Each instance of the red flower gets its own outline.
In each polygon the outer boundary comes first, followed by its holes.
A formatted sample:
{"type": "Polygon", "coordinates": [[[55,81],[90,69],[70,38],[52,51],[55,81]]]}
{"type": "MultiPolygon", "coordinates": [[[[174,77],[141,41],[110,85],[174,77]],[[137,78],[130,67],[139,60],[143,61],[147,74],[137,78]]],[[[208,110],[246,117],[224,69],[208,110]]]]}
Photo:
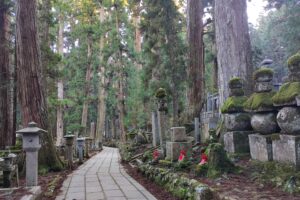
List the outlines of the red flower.
{"type": "Polygon", "coordinates": [[[180,153],[180,155],[178,161],[183,161],[186,155],[186,151],[185,150],[181,150],[180,153]]]}
{"type": "Polygon", "coordinates": [[[158,159],[160,154],[158,150],[155,150],[153,153],[153,159],[156,160],[158,159]]]}
{"type": "Polygon", "coordinates": [[[201,160],[199,164],[200,165],[206,164],[208,161],[208,156],[204,153],[202,153],[201,156],[201,160]]]}

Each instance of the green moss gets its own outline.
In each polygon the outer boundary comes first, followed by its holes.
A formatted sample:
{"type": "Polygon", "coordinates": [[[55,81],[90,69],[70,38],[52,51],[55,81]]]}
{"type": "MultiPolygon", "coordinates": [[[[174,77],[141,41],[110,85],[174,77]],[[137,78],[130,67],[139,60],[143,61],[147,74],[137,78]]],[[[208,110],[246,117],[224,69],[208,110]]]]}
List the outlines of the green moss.
{"type": "Polygon", "coordinates": [[[273,77],[274,71],[272,69],[268,68],[261,68],[257,70],[256,70],[253,75],[254,80],[256,80],[260,77],[264,76],[268,76],[273,77]]]}
{"type": "Polygon", "coordinates": [[[230,80],[228,84],[230,89],[231,87],[231,89],[234,88],[241,88],[243,83],[242,84],[242,79],[238,77],[235,77],[231,79],[230,80]]]}
{"type": "Polygon", "coordinates": [[[157,98],[163,98],[167,96],[166,90],[164,88],[160,88],[156,91],[155,96],[157,98]]]}
{"type": "Polygon", "coordinates": [[[280,135],[277,133],[271,135],[271,140],[273,141],[280,140],[280,135]]]}
{"type": "Polygon", "coordinates": [[[295,66],[299,65],[300,63],[300,53],[298,53],[294,55],[289,58],[287,62],[288,63],[288,67],[295,66]]]}
{"type": "Polygon", "coordinates": [[[232,163],[227,156],[225,151],[223,147],[220,143],[213,143],[208,146],[208,174],[207,172],[208,177],[210,177],[214,178],[219,176],[223,174],[224,173],[232,172],[235,170],[235,166],[232,163]]]}
{"type": "Polygon", "coordinates": [[[243,103],[247,101],[247,97],[243,96],[236,96],[238,97],[233,96],[228,98],[227,99],[224,103],[221,109],[221,112],[224,113],[243,112],[243,103]]]}
{"type": "Polygon", "coordinates": [[[159,164],[163,166],[169,167],[172,166],[172,162],[168,160],[159,160],[159,164]]]}
{"type": "Polygon", "coordinates": [[[291,82],[287,83],[284,83],[286,84],[282,85],[279,91],[272,99],[275,104],[282,104],[289,103],[293,101],[294,101],[296,96],[300,95],[300,82],[291,82]]]}
{"type": "Polygon", "coordinates": [[[246,110],[253,111],[257,111],[267,109],[272,109],[274,108],[273,105],[272,97],[277,93],[273,91],[270,92],[266,93],[253,93],[250,97],[244,104],[245,111],[246,110]]]}

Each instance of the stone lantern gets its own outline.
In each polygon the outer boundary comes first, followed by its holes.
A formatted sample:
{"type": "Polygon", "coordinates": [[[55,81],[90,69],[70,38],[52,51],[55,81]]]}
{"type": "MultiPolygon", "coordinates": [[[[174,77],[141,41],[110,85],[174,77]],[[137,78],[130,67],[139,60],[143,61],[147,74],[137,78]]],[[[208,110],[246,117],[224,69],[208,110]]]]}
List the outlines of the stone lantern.
{"type": "Polygon", "coordinates": [[[66,146],[67,146],[67,150],[66,155],[68,162],[68,167],[71,168],[72,168],[73,164],[73,149],[74,137],[76,137],[69,132],[67,136],[66,134],[64,137],[66,146]]]}
{"type": "Polygon", "coordinates": [[[249,114],[244,111],[243,105],[247,98],[248,97],[244,96],[243,83],[242,79],[235,77],[230,80],[228,86],[229,84],[229,92],[230,92],[229,96],[224,103],[220,111],[224,114],[225,122],[225,126],[227,130],[224,136],[224,146],[226,151],[230,153],[249,153],[249,144],[248,135],[253,133],[250,122],[251,118],[249,114]]]}
{"type": "Polygon", "coordinates": [[[85,138],[77,138],[77,145],[78,151],[79,163],[83,163],[83,154],[85,142],[85,138]]]}
{"type": "Polygon", "coordinates": [[[89,158],[89,150],[91,149],[92,141],[93,139],[89,137],[85,137],[85,157],[88,158],[89,158]]]}
{"type": "Polygon", "coordinates": [[[297,54],[289,58],[288,63],[288,67],[289,73],[286,81],[281,87],[277,94],[273,98],[273,102],[276,107],[280,108],[277,117],[277,121],[281,131],[276,140],[273,141],[273,152],[274,160],[281,162],[294,164],[299,170],[300,166],[300,107],[300,53],[297,54]]]}
{"type": "Polygon", "coordinates": [[[272,85],[273,75],[273,70],[269,68],[263,67],[254,72],[253,77],[255,81],[255,91],[247,100],[244,105],[245,110],[252,113],[251,124],[256,134],[249,135],[250,152],[252,159],[263,161],[270,161],[273,159],[272,150],[272,135],[277,132],[279,128],[276,121],[277,109],[273,105],[272,98],[276,93],[273,89],[273,83],[272,85]]]}
{"type": "Polygon", "coordinates": [[[41,147],[40,140],[40,135],[43,133],[48,133],[45,130],[38,128],[36,123],[31,121],[28,125],[28,127],[17,131],[17,133],[22,134],[23,142],[23,148],[26,153],[26,186],[30,187],[33,186],[37,186],[38,182],[38,151],[41,147]]]}
{"type": "Polygon", "coordinates": [[[13,159],[17,156],[14,154],[10,154],[2,158],[4,160],[0,160],[3,161],[3,186],[4,188],[8,188],[11,187],[11,173],[14,169],[15,166],[13,164],[13,159]]]}

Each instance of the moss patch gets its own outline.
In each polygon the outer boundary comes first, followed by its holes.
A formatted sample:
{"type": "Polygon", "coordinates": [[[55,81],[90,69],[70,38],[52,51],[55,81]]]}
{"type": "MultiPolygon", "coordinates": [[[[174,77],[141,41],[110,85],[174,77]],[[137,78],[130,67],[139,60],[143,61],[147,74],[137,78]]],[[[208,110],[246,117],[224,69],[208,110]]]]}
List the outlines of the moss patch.
{"type": "Polygon", "coordinates": [[[235,77],[231,79],[228,84],[230,89],[235,88],[241,88],[243,83],[242,84],[242,79],[238,77],[235,77]]]}
{"type": "Polygon", "coordinates": [[[166,90],[164,88],[160,88],[156,91],[155,96],[157,98],[163,98],[167,96],[166,90]]]}
{"type": "Polygon", "coordinates": [[[295,66],[299,65],[300,63],[300,54],[298,53],[294,55],[289,58],[287,62],[288,63],[288,67],[295,66]]]}
{"type": "Polygon", "coordinates": [[[233,96],[228,98],[227,99],[224,103],[221,109],[222,114],[223,113],[227,113],[242,112],[243,110],[243,104],[247,101],[247,97],[245,96],[236,96],[238,97],[233,96]]]}
{"type": "Polygon", "coordinates": [[[286,84],[282,85],[279,91],[272,99],[275,104],[282,104],[289,103],[293,101],[294,101],[296,96],[300,95],[300,82],[291,82],[287,83],[284,83],[286,84]]]}
{"type": "Polygon", "coordinates": [[[264,93],[253,93],[248,100],[244,103],[244,107],[246,110],[253,111],[267,110],[275,108],[273,106],[273,104],[272,97],[277,93],[273,91],[272,92],[264,93]]]}
{"type": "Polygon", "coordinates": [[[230,94],[231,92],[230,96],[244,96],[244,90],[241,88],[233,88],[235,89],[231,89],[230,94]]]}
{"type": "Polygon", "coordinates": [[[219,176],[223,174],[224,173],[233,172],[235,169],[235,167],[233,163],[229,160],[223,147],[220,143],[213,143],[208,146],[208,167],[207,176],[210,177],[214,178],[219,176]]]}
{"type": "Polygon", "coordinates": [[[260,77],[267,76],[273,77],[274,71],[272,69],[268,68],[262,68],[257,70],[256,70],[253,75],[254,80],[256,80],[260,77]]]}

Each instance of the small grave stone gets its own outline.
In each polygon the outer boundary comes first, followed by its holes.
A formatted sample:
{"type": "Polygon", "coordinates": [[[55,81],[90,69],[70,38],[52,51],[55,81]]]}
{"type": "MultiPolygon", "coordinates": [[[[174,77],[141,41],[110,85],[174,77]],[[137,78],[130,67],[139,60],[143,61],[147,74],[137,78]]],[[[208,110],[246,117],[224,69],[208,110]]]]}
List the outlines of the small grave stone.
{"type": "Polygon", "coordinates": [[[249,141],[251,158],[256,160],[263,161],[271,161],[273,160],[272,145],[272,135],[250,134],[252,135],[249,135],[249,141]]]}

